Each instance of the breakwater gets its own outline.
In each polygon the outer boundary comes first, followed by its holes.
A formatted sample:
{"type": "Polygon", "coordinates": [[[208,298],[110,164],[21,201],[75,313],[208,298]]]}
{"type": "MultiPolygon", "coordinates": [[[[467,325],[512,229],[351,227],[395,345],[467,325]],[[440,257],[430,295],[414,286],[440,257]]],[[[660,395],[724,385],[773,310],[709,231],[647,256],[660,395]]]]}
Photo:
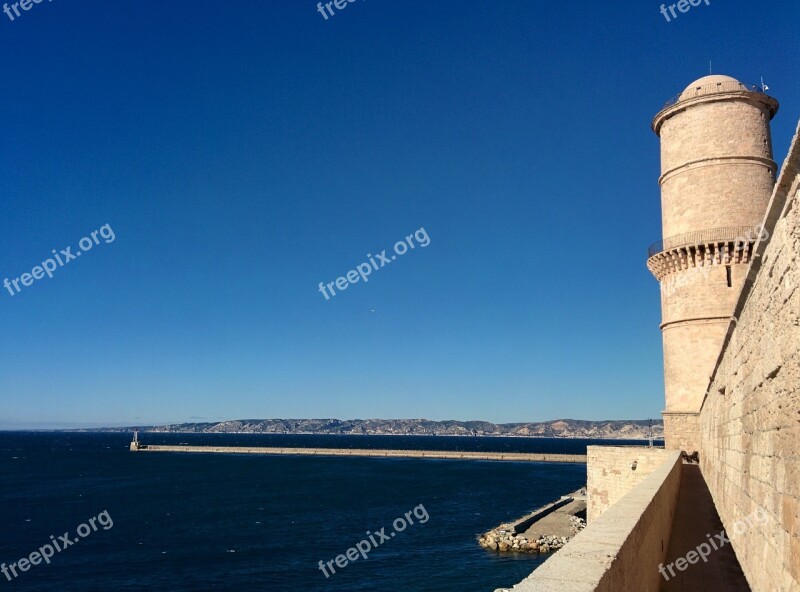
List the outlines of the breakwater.
{"type": "Polygon", "coordinates": [[[490,550],[502,552],[547,553],[560,549],[576,534],[586,526],[586,493],[585,488],[560,499],[512,522],[503,524],[478,537],[479,545],[490,550]]]}
{"type": "Polygon", "coordinates": [[[500,461],[535,462],[586,463],[586,455],[539,453],[514,453],[454,451],[364,449],[304,448],[270,447],[208,446],[174,445],[135,445],[131,444],[131,450],[137,452],[168,452],[201,453],[244,454],[290,455],[375,457],[386,458],[411,458],[500,461]]]}

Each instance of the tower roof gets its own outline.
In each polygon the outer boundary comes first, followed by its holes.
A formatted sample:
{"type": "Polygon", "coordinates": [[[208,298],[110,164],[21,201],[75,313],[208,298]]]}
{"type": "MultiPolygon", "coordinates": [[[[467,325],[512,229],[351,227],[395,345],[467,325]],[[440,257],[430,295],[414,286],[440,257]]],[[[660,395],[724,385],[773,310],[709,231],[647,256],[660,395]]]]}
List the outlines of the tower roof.
{"type": "Polygon", "coordinates": [[[758,105],[768,113],[770,120],[778,110],[778,101],[766,94],[767,87],[744,83],[732,77],[718,74],[701,77],[695,81],[676,97],[668,101],[664,107],[654,118],[651,126],[654,132],[659,136],[661,126],[665,120],[693,105],[709,101],[726,100],[744,100],[758,105]]]}
{"type": "Polygon", "coordinates": [[[750,90],[748,87],[736,79],[732,77],[724,75],[708,75],[699,79],[687,86],[678,99],[680,101],[702,95],[712,94],[718,92],[728,92],[740,90],[750,90]]]}

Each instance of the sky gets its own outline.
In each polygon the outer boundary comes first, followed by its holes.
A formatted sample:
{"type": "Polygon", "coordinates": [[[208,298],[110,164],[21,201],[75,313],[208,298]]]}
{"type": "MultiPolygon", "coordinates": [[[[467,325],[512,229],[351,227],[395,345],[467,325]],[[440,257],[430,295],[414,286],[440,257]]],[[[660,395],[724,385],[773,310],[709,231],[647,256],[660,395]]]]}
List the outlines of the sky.
{"type": "Polygon", "coordinates": [[[666,21],[656,0],[614,3],[505,1],[356,0],[326,19],[312,1],[52,1],[35,4],[12,20],[0,12],[0,108],[0,279],[19,282],[0,290],[0,429],[152,424],[244,418],[425,418],[519,422],[569,418],[598,420],[661,417],[663,385],[658,284],[645,267],[647,247],[661,238],[658,141],[649,123],[667,100],[710,71],[759,84],[762,77],[782,106],[772,125],[776,161],[782,164],[800,115],[797,33],[798,2],[710,1],[666,21]],[[377,269],[367,261],[409,235],[415,248],[377,269]],[[363,262],[371,275],[340,292],[334,283],[363,262]],[[57,254],[64,261],[50,273],[21,277],[57,254]],[[337,295],[322,295],[319,283],[332,283],[337,295]]]}

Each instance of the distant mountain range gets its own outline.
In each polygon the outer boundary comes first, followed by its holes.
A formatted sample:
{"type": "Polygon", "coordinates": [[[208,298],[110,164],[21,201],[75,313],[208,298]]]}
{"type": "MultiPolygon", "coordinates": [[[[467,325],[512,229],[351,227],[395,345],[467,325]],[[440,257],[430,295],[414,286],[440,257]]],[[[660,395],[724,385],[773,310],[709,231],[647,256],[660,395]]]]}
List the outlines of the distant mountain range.
{"type": "MultiPolygon", "coordinates": [[[[422,419],[401,419],[393,420],[371,419],[364,420],[312,419],[247,419],[218,422],[196,423],[184,423],[138,428],[144,432],[175,433],[244,433],[279,434],[381,435],[500,436],[605,439],[627,439],[646,440],[649,436],[649,420],[628,420],[588,421],[569,419],[539,422],[496,424],[483,421],[434,421],[422,419]]],[[[652,437],[657,440],[664,439],[662,420],[652,420],[652,437]]],[[[124,428],[106,428],[101,431],[128,431],[124,428]]]]}

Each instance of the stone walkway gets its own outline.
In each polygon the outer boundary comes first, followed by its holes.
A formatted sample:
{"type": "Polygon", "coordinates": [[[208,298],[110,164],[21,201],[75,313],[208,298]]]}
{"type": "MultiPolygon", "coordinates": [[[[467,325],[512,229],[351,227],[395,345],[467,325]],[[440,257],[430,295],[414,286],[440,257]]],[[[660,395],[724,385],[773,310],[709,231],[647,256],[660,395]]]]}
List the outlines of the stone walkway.
{"type": "Polygon", "coordinates": [[[575,533],[569,518],[572,516],[579,515],[585,519],[585,512],[587,503],[585,496],[581,499],[576,499],[534,523],[522,534],[530,539],[534,539],[543,536],[573,537],[575,533]]]}
{"type": "Polygon", "coordinates": [[[698,545],[709,542],[707,535],[711,535],[713,541],[719,541],[714,536],[724,529],[716,510],[709,490],[697,464],[683,464],[679,495],[665,567],[666,573],[670,580],[662,582],[661,592],[750,592],[750,588],[744,576],[732,547],[728,543],[717,550],[712,550],[705,563],[694,556],[696,563],[686,565],[684,572],[673,567],[675,577],[671,576],[666,566],[680,558],[685,558],[690,551],[695,551],[698,545]]]}

